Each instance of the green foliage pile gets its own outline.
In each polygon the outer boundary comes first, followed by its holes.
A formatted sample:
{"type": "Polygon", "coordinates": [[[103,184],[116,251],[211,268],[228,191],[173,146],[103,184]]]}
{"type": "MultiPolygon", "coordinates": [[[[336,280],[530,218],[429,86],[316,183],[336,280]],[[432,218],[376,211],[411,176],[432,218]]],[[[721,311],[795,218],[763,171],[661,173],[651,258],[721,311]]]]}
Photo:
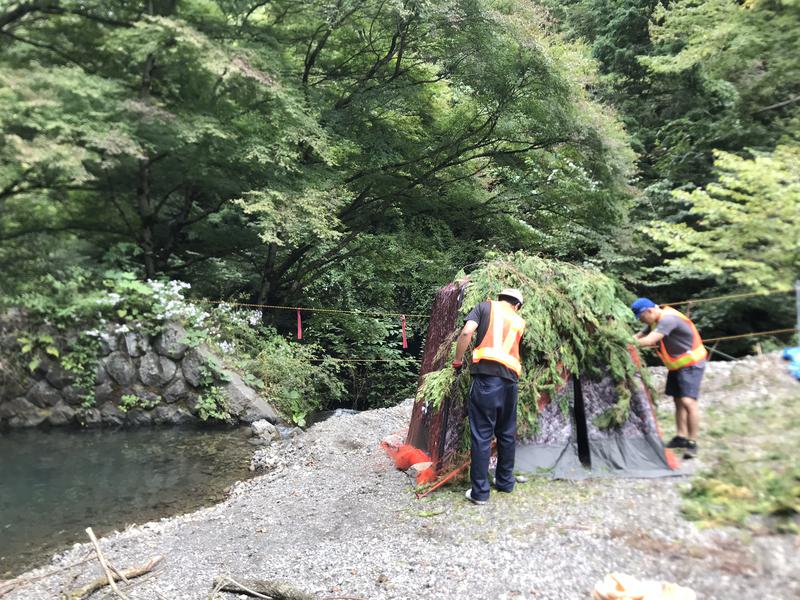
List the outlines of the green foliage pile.
{"type": "MultiPolygon", "coordinates": [[[[597,376],[610,375],[616,383],[619,395],[618,402],[598,422],[599,426],[607,427],[623,423],[628,417],[631,386],[638,385],[638,371],[629,356],[631,312],[620,297],[623,292],[612,280],[595,270],[521,253],[506,255],[491,255],[475,269],[457,276],[456,282],[467,278],[469,282],[460,312],[464,317],[477,303],[494,298],[504,287],[515,287],[522,291],[526,300],[519,314],[527,323],[520,347],[523,369],[519,384],[518,421],[521,435],[526,435],[536,431],[539,398],[544,393],[552,394],[563,382],[563,372],[597,376]]],[[[454,390],[464,399],[469,377],[466,368],[458,373],[449,365],[441,370],[427,375],[417,397],[438,409],[445,396],[454,390]],[[456,389],[456,378],[461,379],[456,389]]],[[[448,347],[443,349],[452,358],[456,345],[448,343],[448,347]]]]}

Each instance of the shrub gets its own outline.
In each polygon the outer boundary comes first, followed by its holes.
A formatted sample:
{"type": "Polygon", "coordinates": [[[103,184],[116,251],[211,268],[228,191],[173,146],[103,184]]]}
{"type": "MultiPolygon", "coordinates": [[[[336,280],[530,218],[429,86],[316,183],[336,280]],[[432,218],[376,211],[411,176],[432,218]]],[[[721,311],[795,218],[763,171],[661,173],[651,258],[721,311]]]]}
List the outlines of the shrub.
{"type": "Polygon", "coordinates": [[[202,393],[197,400],[196,409],[201,420],[205,421],[211,419],[222,421],[230,421],[231,417],[228,405],[227,400],[221,388],[217,386],[211,386],[202,393]]]}
{"type": "Polygon", "coordinates": [[[319,358],[319,348],[313,345],[301,345],[287,341],[270,328],[265,328],[265,333],[257,359],[256,368],[270,400],[295,423],[301,426],[305,425],[306,416],[323,408],[327,402],[336,402],[342,397],[344,387],[337,376],[341,364],[328,357],[319,358]]]}

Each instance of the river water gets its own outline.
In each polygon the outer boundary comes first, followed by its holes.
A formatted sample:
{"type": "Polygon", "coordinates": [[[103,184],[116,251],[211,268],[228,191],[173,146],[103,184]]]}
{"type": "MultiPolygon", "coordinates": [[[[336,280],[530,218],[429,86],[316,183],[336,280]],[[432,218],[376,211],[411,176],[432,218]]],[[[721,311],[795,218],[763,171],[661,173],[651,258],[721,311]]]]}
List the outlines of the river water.
{"type": "Polygon", "coordinates": [[[50,555],[77,542],[87,542],[85,527],[92,526],[97,535],[135,523],[142,523],[166,516],[184,513],[220,501],[231,483],[249,477],[249,460],[253,450],[242,430],[147,429],[143,430],[93,431],[30,430],[0,433],[0,579],[7,578],[48,560],[50,555]]]}

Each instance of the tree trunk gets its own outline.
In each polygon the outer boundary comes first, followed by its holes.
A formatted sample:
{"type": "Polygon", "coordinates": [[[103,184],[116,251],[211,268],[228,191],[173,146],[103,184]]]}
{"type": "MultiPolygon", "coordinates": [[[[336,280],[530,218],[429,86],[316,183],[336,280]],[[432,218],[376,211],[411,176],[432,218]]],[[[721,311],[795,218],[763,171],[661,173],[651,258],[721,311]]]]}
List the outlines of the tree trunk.
{"type": "Polygon", "coordinates": [[[143,253],[145,271],[147,279],[154,279],[156,275],[155,252],[155,246],[153,232],[154,219],[152,201],[150,193],[150,165],[149,160],[139,160],[139,166],[137,192],[138,209],[141,222],[140,243],[143,253]]]}
{"type": "MultiPolygon", "coordinates": [[[[258,304],[268,304],[270,299],[270,295],[273,289],[273,284],[272,279],[274,275],[274,268],[277,251],[277,244],[273,242],[269,244],[267,256],[263,266],[257,301],[258,304]]],[[[262,323],[272,323],[270,310],[266,309],[262,309],[262,323]]]]}
{"type": "MultiPolygon", "coordinates": [[[[155,245],[153,233],[154,217],[154,210],[150,190],[150,170],[151,160],[148,156],[147,160],[139,160],[137,191],[137,203],[141,224],[140,243],[143,253],[146,276],[149,280],[155,278],[156,273],[155,252],[155,245]]],[[[155,58],[152,54],[148,54],[143,68],[141,85],[139,93],[141,99],[145,99],[149,96],[152,79],[152,72],[155,65],[155,58]]]]}

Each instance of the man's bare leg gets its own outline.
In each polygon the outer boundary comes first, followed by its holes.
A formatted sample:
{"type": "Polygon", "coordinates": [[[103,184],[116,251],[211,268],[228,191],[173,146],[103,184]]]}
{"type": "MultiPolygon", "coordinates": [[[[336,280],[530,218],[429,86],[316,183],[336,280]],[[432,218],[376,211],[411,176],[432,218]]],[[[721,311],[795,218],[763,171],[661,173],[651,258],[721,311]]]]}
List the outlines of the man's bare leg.
{"type": "Polygon", "coordinates": [[[687,397],[682,397],[680,400],[686,420],[686,428],[687,434],[686,436],[689,440],[696,441],[699,434],[699,409],[697,401],[693,398],[687,397]]]}
{"type": "Polygon", "coordinates": [[[676,436],[686,438],[688,438],[688,413],[683,402],[684,398],[674,397],[675,407],[676,436]]]}

